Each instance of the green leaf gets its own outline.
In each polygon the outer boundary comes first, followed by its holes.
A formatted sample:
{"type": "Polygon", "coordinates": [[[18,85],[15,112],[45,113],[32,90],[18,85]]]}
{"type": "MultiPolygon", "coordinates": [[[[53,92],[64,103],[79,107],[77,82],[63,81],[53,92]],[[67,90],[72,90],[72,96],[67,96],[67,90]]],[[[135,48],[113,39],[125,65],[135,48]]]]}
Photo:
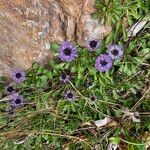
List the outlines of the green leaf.
{"type": "Polygon", "coordinates": [[[111,143],[115,144],[119,144],[120,142],[120,138],[118,137],[111,137],[110,139],[111,143]]]}
{"type": "Polygon", "coordinates": [[[45,74],[49,80],[50,79],[52,78],[52,72],[46,72],[45,74]]]}
{"type": "Polygon", "coordinates": [[[40,88],[44,87],[46,85],[48,78],[46,75],[42,75],[41,77],[37,79],[36,86],[40,88]]]}
{"type": "Polygon", "coordinates": [[[108,45],[111,43],[112,43],[113,39],[113,33],[111,32],[107,37],[105,41],[105,44],[108,45]]]}
{"type": "Polygon", "coordinates": [[[132,58],[135,60],[139,63],[141,63],[143,58],[139,57],[134,57],[136,58],[132,58]]]}
{"type": "Polygon", "coordinates": [[[41,80],[39,78],[36,83],[36,86],[40,88],[41,88],[41,80]]]}
{"type": "Polygon", "coordinates": [[[60,69],[64,68],[65,64],[66,63],[60,63],[59,65],[58,63],[55,67],[55,69],[60,69]]]}
{"type": "Polygon", "coordinates": [[[46,83],[48,78],[46,75],[42,75],[40,78],[42,83],[46,83]]]}
{"type": "Polygon", "coordinates": [[[57,52],[59,47],[60,46],[56,43],[51,43],[51,48],[50,48],[52,52],[57,52]]]}
{"type": "Polygon", "coordinates": [[[98,18],[100,14],[97,12],[92,14],[92,18],[97,19],[98,18]]]}
{"type": "Polygon", "coordinates": [[[80,67],[79,66],[78,73],[78,78],[80,81],[83,77],[84,72],[84,68],[80,67]]]}
{"type": "Polygon", "coordinates": [[[113,96],[116,100],[117,98],[118,100],[119,96],[115,90],[113,90],[113,96]]]}
{"type": "Polygon", "coordinates": [[[103,81],[101,76],[99,76],[98,80],[99,78],[99,83],[100,85],[105,87],[105,85],[104,81],[103,81]]]}
{"type": "Polygon", "coordinates": [[[134,145],[128,145],[128,150],[135,150],[133,146],[134,145]]]}
{"type": "Polygon", "coordinates": [[[77,67],[76,66],[72,66],[71,68],[71,72],[74,73],[77,71],[77,67]]]}
{"type": "Polygon", "coordinates": [[[88,67],[89,74],[91,75],[95,75],[96,74],[96,70],[94,68],[90,67],[88,67]]]}
{"type": "Polygon", "coordinates": [[[32,68],[34,69],[36,69],[40,66],[36,63],[33,63],[32,68]]]}
{"type": "Polygon", "coordinates": [[[53,60],[51,61],[50,62],[50,66],[53,68],[55,68],[56,64],[57,65],[55,61],[53,60]]]}

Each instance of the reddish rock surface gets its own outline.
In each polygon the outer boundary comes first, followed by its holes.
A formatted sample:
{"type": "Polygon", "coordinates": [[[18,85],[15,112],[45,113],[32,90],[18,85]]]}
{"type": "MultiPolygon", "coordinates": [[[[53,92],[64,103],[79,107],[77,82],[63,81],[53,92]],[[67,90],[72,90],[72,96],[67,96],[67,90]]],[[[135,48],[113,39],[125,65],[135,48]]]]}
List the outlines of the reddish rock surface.
{"type": "Polygon", "coordinates": [[[74,41],[83,46],[85,45],[87,38],[91,37],[95,37],[100,40],[110,32],[111,28],[110,26],[100,26],[97,20],[92,19],[90,14],[94,12],[94,4],[95,0],[0,0],[0,75],[4,75],[9,76],[12,69],[17,67],[21,68],[26,69],[30,68],[33,62],[42,62],[51,57],[50,50],[50,42],[61,42],[66,39],[72,41],[74,41]]]}

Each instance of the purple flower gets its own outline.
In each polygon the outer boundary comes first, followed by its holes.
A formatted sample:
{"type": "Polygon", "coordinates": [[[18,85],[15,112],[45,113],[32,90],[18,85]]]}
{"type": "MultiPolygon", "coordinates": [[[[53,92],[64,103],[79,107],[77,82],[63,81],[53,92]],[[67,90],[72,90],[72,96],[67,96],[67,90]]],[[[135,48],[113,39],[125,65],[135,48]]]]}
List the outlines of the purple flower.
{"type": "Polygon", "coordinates": [[[123,47],[119,45],[113,44],[109,46],[108,50],[107,54],[108,52],[108,56],[109,54],[113,60],[116,60],[122,58],[124,52],[123,51],[123,47]]]}
{"type": "Polygon", "coordinates": [[[95,104],[96,100],[97,102],[97,97],[95,95],[91,95],[93,96],[90,96],[89,100],[90,104],[95,104]]]}
{"type": "Polygon", "coordinates": [[[67,83],[69,81],[70,77],[70,76],[65,73],[62,73],[60,77],[60,81],[64,83],[67,83]]]}
{"type": "Polygon", "coordinates": [[[13,69],[12,78],[13,80],[19,83],[23,82],[26,78],[25,76],[25,72],[23,70],[19,69],[15,69],[14,71],[13,69]]]}
{"type": "Polygon", "coordinates": [[[17,93],[12,93],[14,94],[10,95],[10,99],[11,105],[13,108],[17,108],[23,106],[24,102],[23,104],[24,100],[22,96],[21,96],[17,93]]]}
{"type": "Polygon", "coordinates": [[[112,59],[109,55],[105,54],[101,54],[103,55],[98,56],[95,63],[95,68],[101,72],[105,72],[110,70],[113,64],[113,60],[112,59]]]}
{"type": "Polygon", "coordinates": [[[76,98],[76,96],[75,91],[71,90],[67,90],[66,92],[65,90],[64,97],[70,101],[71,102],[73,102],[76,98]]]}
{"type": "Polygon", "coordinates": [[[96,50],[101,46],[102,42],[102,41],[95,39],[89,39],[88,41],[87,39],[86,45],[87,49],[89,49],[91,51],[95,51],[96,50]]]}
{"type": "Polygon", "coordinates": [[[14,93],[15,90],[13,85],[11,84],[5,87],[5,92],[6,94],[10,94],[14,93]]]}
{"type": "Polygon", "coordinates": [[[75,60],[78,55],[77,50],[77,48],[70,42],[66,41],[64,42],[60,45],[59,52],[59,56],[62,61],[67,61],[67,62],[75,60]]]}
{"type": "Polygon", "coordinates": [[[86,84],[87,88],[92,88],[93,86],[94,85],[92,80],[91,79],[87,79],[86,84]]]}

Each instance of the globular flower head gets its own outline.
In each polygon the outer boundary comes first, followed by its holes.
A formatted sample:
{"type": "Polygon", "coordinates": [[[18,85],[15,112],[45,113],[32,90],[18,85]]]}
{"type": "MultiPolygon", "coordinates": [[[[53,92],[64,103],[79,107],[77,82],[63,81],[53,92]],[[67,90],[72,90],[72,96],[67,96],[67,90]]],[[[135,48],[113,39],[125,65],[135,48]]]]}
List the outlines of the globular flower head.
{"type": "Polygon", "coordinates": [[[5,87],[5,93],[7,94],[11,94],[15,92],[15,89],[13,85],[11,84],[5,87]]]}
{"type": "Polygon", "coordinates": [[[77,49],[73,43],[67,41],[63,42],[60,46],[59,51],[59,56],[62,61],[67,61],[67,62],[75,60],[77,57],[78,56],[77,49]]]}
{"type": "Polygon", "coordinates": [[[13,94],[8,97],[10,97],[11,107],[13,108],[17,108],[23,106],[24,102],[24,98],[17,93],[13,93],[13,94]]]}
{"type": "Polygon", "coordinates": [[[103,42],[94,38],[90,38],[92,39],[88,39],[86,43],[86,45],[87,49],[91,51],[96,51],[101,45],[102,43],[103,42]]]}
{"type": "Polygon", "coordinates": [[[64,96],[65,98],[71,102],[72,102],[76,99],[76,95],[75,91],[71,90],[67,90],[66,92],[65,90],[64,96]]]}
{"type": "Polygon", "coordinates": [[[91,95],[89,99],[90,104],[95,104],[97,100],[97,97],[95,95],[91,95]]]}
{"type": "Polygon", "coordinates": [[[15,69],[14,71],[13,69],[12,75],[12,79],[17,82],[20,83],[22,83],[26,78],[25,76],[25,72],[23,70],[19,69],[15,69]]]}
{"type": "Polygon", "coordinates": [[[60,77],[60,81],[63,83],[65,83],[69,82],[70,76],[63,72],[60,77]]]}
{"type": "Polygon", "coordinates": [[[93,87],[93,85],[94,85],[92,80],[91,79],[87,79],[86,84],[87,88],[89,88],[89,89],[93,87]]]}
{"type": "Polygon", "coordinates": [[[103,55],[98,56],[95,63],[95,68],[101,72],[106,72],[110,70],[113,64],[113,60],[112,59],[109,55],[105,54],[101,54],[103,55]]]}
{"type": "Polygon", "coordinates": [[[115,60],[122,58],[124,51],[123,52],[123,47],[119,45],[113,44],[109,46],[108,51],[109,52],[107,52],[109,56],[111,56],[112,59],[115,60]]]}

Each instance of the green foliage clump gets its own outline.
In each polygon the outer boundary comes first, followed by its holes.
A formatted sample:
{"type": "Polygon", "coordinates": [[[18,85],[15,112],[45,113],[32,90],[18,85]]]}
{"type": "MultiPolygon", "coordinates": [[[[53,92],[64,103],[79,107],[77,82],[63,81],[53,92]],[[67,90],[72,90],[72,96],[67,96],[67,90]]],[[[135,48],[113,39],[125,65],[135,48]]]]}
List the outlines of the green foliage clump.
{"type": "MultiPolygon", "coordinates": [[[[149,88],[149,64],[150,60],[149,23],[147,23],[144,27],[135,37],[127,37],[127,28],[142,19],[148,19],[149,2],[145,0],[127,0],[123,1],[113,0],[97,0],[95,4],[97,12],[93,14],[93,17],[99,19],[100,24],[111,25],[113,28],[112,32],[104,39],[101,47],[95,52],[90,53],[87,49],[79,46],[77,46],[78,52],[78,57],[76,60],[69,62],[63,62],[58,59],[58,50],[59,46],[56,42],[51,44],[51,52],[54,53],[54,60],[50,60],[46,66],[42,66],[36,63],[35,63],[31,69],[26,72],[26,81],[22,84],[16,86],[16,90],[25,97],[26,101],[25,106],[15,111],[15,114],[10,114],[6,111],[9,107],[9,101],[1,101],[0,112],[1,149],[8,149],[12,148],[18,150],[40,149],[44,150],[49,149],[54,149],[59,150],[67,148],[71,150],[77,150],[81,149],[85,150],[96,149],[97,146],[100,150],[107,148],[109,138],[112,143],[124,146],[124,149],[133,150],[144,150],[146,141],[144,137],[147,132],[150,132],[150,121],[149,117],[150,113],[149,88]],[[113,67],[109,72],[103,73],[96,70],[94,66],[95,58],[101,54],[106,52],[108,45],[113,43],[117,43],[124,46],[124,55],[122,59],[115,61],[113,67]],[[141,122],[136,123],[131,119],[122,119],[126,107],[132,112],[139,112],[141,122]],[[102,119],[108,116],[111,117],[114,123],[98,128],[94,125],[94,121],[102,119]],[[76,99],[73,103],[64,98],[64,94],[67,89],[73,89],[76,93],[76,99]],[[71,79],[65,84],[60,81],[61,74],[69,72],[71,79]],[[91,94],[97,97],[95,103],[90,103],[90,98],[91,94]],[[87,86],[87,81],[91,81],[91,86],[87,86]]],[[[0,82],[1,98],[5,96],[4,91],[6,83],[4,78],[0,78],[0,82]]]]}

